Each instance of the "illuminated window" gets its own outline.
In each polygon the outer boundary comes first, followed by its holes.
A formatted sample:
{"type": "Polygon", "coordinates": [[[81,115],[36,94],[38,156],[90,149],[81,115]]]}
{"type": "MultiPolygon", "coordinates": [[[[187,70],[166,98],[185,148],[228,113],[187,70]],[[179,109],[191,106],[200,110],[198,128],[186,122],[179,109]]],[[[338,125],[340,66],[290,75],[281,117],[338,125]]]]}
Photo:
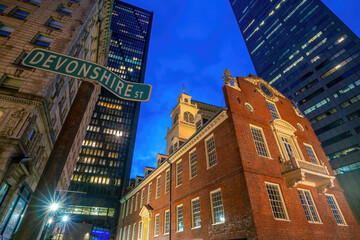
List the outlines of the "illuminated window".
{"type": "Polygon", "coordinates": [[[339,207],[334,195],[326,194],[326,198],[330,207],[331,210],[337,223],[337,224],[342,225],[346,225],[346,223],[342,213],[339,207]]]}
{"type": "Polygon", "coordinates": [[[319,223],[320,221],[319,215],[315,205],[312,198],[311,194],[309,190],[298,189],[298,192],[304,209],[306,217],[309,222],[315,222],[319,223]]]}
{"type": "Polygon", "coordinates": [[[155,217],[154,232],[154,236],[158,236],[159,234],[159,214],[156,214],[155,217]]]}
{"type": "Polygon", "coordinates": [[[42,0],[24,0],[27,2],[33,5],[38,6],[42,3],[42,0]]]}
{"type": "Polygon", "coordinates": [[[16,18],[23,19],[23,20],[27,18],[30,14],[30,11],[22,8],[17,7],[13,9],[9,14],[11,16],[16,18]]]}
{"type": "Polygon", "coordinates": [[[51,17],[47,22],[48,23],[44,24],[55,29],[60,30],[61,30],[64,25],[64,21],[61,20],[56,18],[51,17]]]}
{"type": "Polygon", "coordinates": [[[0,13],[1,13],[8,8],[8,7],[9,6],[4,3],[0,2],[0,13]]]}
{"type": "MultiPolygon", "coordinates": [[[[142,222],[142,221],[139,222],[138,233],[138,239],[141,240],[142,238],[142,229],[143,231],[142,227],[143,229],[142,222]]],[[[121,234],[120,235],[121,237],[121,234]]]]}
{"type": "Polygon", "coordinates": [[[73,11],[73,8],[65,6],[66,5],[60,5],[58,9],[56,10],[59,12],[66,15],[72,15],[73,11]]]}
{"type": "Polygon", "coordinates": [[[199,198],[195,198],[197,199],[192,199],[191,202],[192,220],[192,228],[197,228],[201,226],[200,208],[200,202],[199,198]]]}
{"type": "Polygon", "coordinates": [[[279,119],[280,117],[275,104],[271,102],[267,101],[266,101],[272,117],[274,119],[279,119]]]}
{"type": "Polygon", "coordinates": [[[164,234],[169,234],[170,228],[170,211],[168,210],[165,211],[164,220],[164,234]]]}
{"type": "Polygon", "coordinates": [[[221,192],[221,188],[210,193],[211,204],[212,214],[212,223],[215,224],[224,223],[225,221],[225,219],[223,205],[221,192]]]}
{"type": "Polygon", "coordinates": [[[253,139],[256,149],[258,155],[264,157],[269,157],[269,154],[267,144],[264,136],[263,131],[261,128],[257,127],[251,125],[250,127],[253,139]]]}
{"type": "Polygon", "coordinates": [[[54,39],[51,36],[40,33],[37,33],[36,35],[31,42],[38,45],[46,47],[49,47],[51,43],[52,43],[54,39]]]}
{"type": "Polygon", "coordinates": [[[165,193],[166,193],[170,191],[170,171],[169,168],[166,172],[166,178],[165,193]]]}
{"type": "Polygon", "coordinates": [[[183,231],[183,205],[178,205],[176,208],[176,231],[179,231],[177,232],[183,231]]]}
{"type": "Polygon", "coordinates": [[[207,162],[208,168],[209,168],[217,164],[217,160],[215,144],[214,136],[213,135],[206,139],[205,141],[207,157],[207,162]]]}
{"type": "Polygon", "coordinates": [[[304,144],[306,151],[312,163],[317,164],[318,164],[318,161],[312,146],[307,144],[304,144]]]}
{"type": "Polygon", "coordinates": [[[190,167],[190,178],[196,177],[197,175],[197,160],[196,149],[191,152],[190,151],[189,157],[190,161],[189,159],[190,167]]]}
{"type": "Polygon", "coordinates": [[[181,160],[177,162],[176,167],[176,186],[178,186],[182,184],[182,162],[181,160]]]}
{"type": "Polygon", "coordinates": [[[149,204],[151,200],[151,193],[152,183],[149,183],[148,187],[148,191],[147,202],[149,204]]]}
{"type": "Polygon", "coordinates": [[[0,36],[4,36],[7,37],[11,35],[11,33],[13,33],[15,29],[9,26],[5,25],[1,22],[0,23],[0,36]]]}
{"type": "Polygon", "coordinates": [[[159,176],[158,178],[157,176],[156,191],[156,198],[159,198],[160,196],[161,181],[161,176],[159,176]]]}
{"type": "Polygon", "coordinates": [[[284,219],[288,220],[288,216],[284,202],[280,189],[278,184],[275,184],[266,182],[266,187],[270,203],[274,218],[277,219],[284,219]]]}

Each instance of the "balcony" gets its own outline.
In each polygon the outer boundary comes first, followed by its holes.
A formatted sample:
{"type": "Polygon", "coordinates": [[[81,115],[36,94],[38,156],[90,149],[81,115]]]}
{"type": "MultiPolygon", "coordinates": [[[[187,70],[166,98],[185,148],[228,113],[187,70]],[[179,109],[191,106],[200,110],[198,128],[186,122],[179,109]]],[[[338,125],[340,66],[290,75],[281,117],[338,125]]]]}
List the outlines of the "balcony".
{"type": "Polygon", "coordinates": [[[282,169],[282,173],[284,177],[289,188],[295,187],[299,184],[307,185],[309,186],[316,187],[318,193],[324,193],[330,188],[334,187],[334,181],[335,177],[330,175],[327,168],[323,163],[319,164],[316,164],[309,162],[301,160],[293,156],[290,160],[285,161],[281,163],[282,169]]]}

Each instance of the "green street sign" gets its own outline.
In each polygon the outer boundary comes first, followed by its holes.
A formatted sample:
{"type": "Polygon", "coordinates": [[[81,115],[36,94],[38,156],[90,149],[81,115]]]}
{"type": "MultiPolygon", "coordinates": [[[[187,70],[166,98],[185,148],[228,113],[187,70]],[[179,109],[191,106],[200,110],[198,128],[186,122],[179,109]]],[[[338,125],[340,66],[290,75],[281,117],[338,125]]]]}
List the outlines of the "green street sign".
{"type": "Polygon", "coordinates": [[[99,82],[104,87],[119,97],[127,100],[136,101],[148,101],[150,97],[152,86],[147,84],[135,83],[125,81],[103,66],[76,58],[45,50],[43,49],[33,49],[24,60],[23,64],[27,66],[53,72],[64,75],[76,78],[95,80],[99,82]]]}

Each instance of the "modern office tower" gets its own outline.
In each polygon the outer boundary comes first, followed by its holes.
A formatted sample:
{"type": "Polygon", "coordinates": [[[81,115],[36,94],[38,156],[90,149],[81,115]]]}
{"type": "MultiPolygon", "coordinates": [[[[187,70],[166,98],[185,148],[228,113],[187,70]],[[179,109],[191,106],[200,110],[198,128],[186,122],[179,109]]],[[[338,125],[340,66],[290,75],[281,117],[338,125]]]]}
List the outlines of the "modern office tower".
{"type": "Polygon", "coordinates": [[[272,1],[236,0],[229,0],[244,40],[258,76],[263,78],[289,98],[295,101],[301,110],[310,121],[318,138],[321,142],[328,159],[343,189],[356,218],[360,221],[360,87],[360,42],[357,36],[319,0],[304,0],[292,1],[276,0],[272,1]]]}
{"type": "Polygon", "coordinates": [[[261,78],[250,76],[233,78],[235,84],[227,83],[223,88],[226,109],[194,101],[190,95],[181,93],[172,112],[172,127],[166,136],[183,137],[184,142],[180,146],[174,147],[181,140],[173,141],[173,152],[163,161],[141,182],[122,197],[117,239],[121,240],[138,239],[269,239],[359,239],[360,229],[332,172],[328,171],[330,165],[308,120],[294,107],[290,101],[261,78]],[[190,132],[186,125],[191,126],[192,134],[186,135],[190,132]],[[201,108],[214,111],[206,111],[206,116],[201,108]]]}
{"type": "MultiPolygon", "coordinates": [[[[98,7],[99,1],[84,0],[80,1],[26,0],[21,1],[1,0],[0,6],[0,138],[0,239],[9,239],[18,227],[28,203],[40,177],[79,87],[78,81],[40,70],[27,67],[21,63],[24,58],[33,48],[40,48],[64,54],[69,54],[79,57],[87,56],[88,61],[103,63],[107,56],[106,38],[109,28],[102,28],[110,17],[106,15],[106,11],[111,5],[98,7]],[[79,38],[78,34],[84,27],[84,23],[89,22],[95,23],[87,29],[91,44],[86,37],[79,38]],[[80,56],[84,52],[93,47],[98,47],[99,51],[92,51],[80,56]],[[102,21],[93,14],[104,13],[101,17],[102,21]]],[[[90,102],[87,108],[87,113],[82,122],[68,160],[68,164],[58,185],[59,189],[66,188],[69,184],[72,171],[79,152],[81,142],[90,119],[99,91],[94,91],[90,102]]]]}
{"type": "MultiPolygon", "coordinates": [[[[92,237],[103,236],[101,237],[115,236],[119,201],[123,189],[128,186],[139,113],[140,103],[120,99],[102,87],[100,96],[98,100],[85,136],[78,161],[76,165],[69,190],[81,192],[77,194],[71,194],[70,201],[66,211],[73,215],[73,222],[93,224],[92,237]]],[[[153,13],[120,1],[114,1],[111,24],[111,38],[109,46],[108,68],[124,80],[128,81],[144,83],[145,71],[152,19],[153,13]]]]}

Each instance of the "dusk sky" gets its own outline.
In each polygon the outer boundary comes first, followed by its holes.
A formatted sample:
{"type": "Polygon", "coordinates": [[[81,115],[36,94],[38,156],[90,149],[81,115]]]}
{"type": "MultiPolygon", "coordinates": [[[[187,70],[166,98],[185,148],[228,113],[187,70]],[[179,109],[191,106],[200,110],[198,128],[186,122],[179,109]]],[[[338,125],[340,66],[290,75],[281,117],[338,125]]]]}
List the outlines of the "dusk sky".
{"type": "MultiPolygon", "coordinates": [[[[256,74],[252,64],[234,15],[228,0],[146,0],[124,0],[129,3],[154,12],[149,51],[146,70],[145,82],[153,86],[152,94],[149,102],[142,103],[134,153],[131,176],[142,175],[145,166],[156,166],[156,153],[165,153],[167,128],[171,126],[171,119],[170,114],[172,109],[176,104],[176,99],[182,91],[182,85],[185,84],[186,91],[193,99],[218,106],[225,106],[222,91],[223,82],[221,76],[225,68],[229,69],[233,76],[246,76],[251,73],[256,74]]],[[[360,19],[359,15],[360,0],[324,0],[324,2],[356,35],[360,36],[360,19]]]]}

